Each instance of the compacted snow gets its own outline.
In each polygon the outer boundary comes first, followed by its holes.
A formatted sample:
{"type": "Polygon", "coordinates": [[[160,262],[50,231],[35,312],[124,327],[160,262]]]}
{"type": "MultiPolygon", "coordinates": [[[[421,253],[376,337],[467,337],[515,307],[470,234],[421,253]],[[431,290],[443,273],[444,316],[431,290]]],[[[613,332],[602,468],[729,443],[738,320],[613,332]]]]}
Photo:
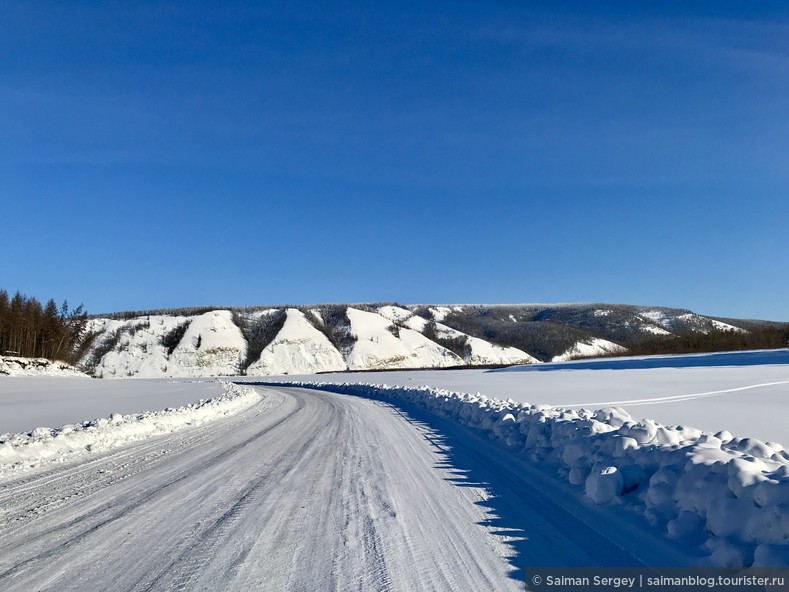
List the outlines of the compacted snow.
{"type": "Polygon", "coordinates": [[[524,565],[606,565],[683,564],[693,558],[643,528],[636,549],[626,539],[638,525],[610,506],[587,507],[555,480],[547,489],[545,476],[493,442],[479,438],[455,422],[420,417],[380,401],[295,389],[261,389],[262,401],[243,411],[204,425],[95,455],[89,461],[3,481],[0,496],[0,585],[4,591],[42,589],[187,590],[522,590],[524,565]]]}

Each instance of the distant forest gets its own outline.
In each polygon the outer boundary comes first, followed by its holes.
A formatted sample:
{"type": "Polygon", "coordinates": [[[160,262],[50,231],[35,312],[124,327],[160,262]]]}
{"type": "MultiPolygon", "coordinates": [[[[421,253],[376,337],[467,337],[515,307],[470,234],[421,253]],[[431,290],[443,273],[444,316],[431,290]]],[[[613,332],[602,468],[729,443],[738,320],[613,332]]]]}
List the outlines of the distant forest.
{"type": "Polygon", "coordinates": [[[768,349],[777,349],[789,347],[789,324],[782,327],[762,327],[753,329],[749,332],[745,333],[730,331],[715,331],[707,334],[690,332],[669,336],[656,336],[629,344],[627,354],[618,354],[635,356],[717,352],[768,349]]]}
{"type": "Polygon", "coordinates": [[[88,316],[82,304],[71,310],[65,300],[59,308],[52,298],[44,306],[35,298],[25,296],[18,292],[11,298],[6,290],[0,290],[0,354],[27,357],[40,357],[74,363],[81,357],[87,345],[83,339],[88,316]]]}

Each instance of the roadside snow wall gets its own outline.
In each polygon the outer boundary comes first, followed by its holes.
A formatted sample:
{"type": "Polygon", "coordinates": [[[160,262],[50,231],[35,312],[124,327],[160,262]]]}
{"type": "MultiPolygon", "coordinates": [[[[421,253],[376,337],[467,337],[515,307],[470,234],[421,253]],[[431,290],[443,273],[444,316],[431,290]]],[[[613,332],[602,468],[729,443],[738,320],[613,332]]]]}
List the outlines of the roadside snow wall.
{"type": "Polygon", "coordinates": [[[406,387],[369,384],[285,382],[276,385],[291,385],[409,404],[482,432],[512,450],[542,464],[552,463],[571,484],[583,487],[586,495],[598,504],[627,505],[646,517],[649,522],[664,529],[668,537],[706,546],[712,565],[733,567],[789,565],[789,455],[780,444],[735,437],[726,431],[710,434],[694,428],[664,426],[650,420],[636,422],[621,408],[605,408],[593,411],[537,406],[427,387],[406,387]]]}
{"type": "Polygon", "coordinates": [[[101,418],[79,424],[70,424],[55,428],[39,427],[29,432],[13,434],[0,434],[0,478],[43,465],[70,460],[80,454],[102,452],[153,436],[161,435],[200,425],[241,411],[260,401],[262,396],[250,387],[224,382],[225,394],[209,399],[203,399],[195,403],[176,408],[125,415],[114,413],[108,418],[101,418]]]}

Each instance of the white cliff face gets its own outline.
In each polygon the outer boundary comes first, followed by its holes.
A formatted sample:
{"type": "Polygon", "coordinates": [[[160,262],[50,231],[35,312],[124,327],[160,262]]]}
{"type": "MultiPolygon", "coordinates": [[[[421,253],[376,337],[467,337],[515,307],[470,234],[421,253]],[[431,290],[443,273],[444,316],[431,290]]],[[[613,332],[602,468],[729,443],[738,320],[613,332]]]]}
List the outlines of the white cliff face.
{"type": "Polygon", "coordinates": [[[347,366],[342,356],[325,335],[311,324],[302,312],[296,309],[287,309],[285,323],[276,337],[262,352],[260,358],[247,369],[246,375],[305,374],[346,370],[347,366]]]}
{"type": "Polygon", "coordinates": [[[172,374],[166,348],[162,344],[162,338],[177,326],[190,320],[188,317],[152,315],[123,321],[107,320],[102,324],[100,319],[92,321],[89,330],[104,330],[95,342],[89,356],[107,340],[112,340],[115,335],[116,342],[113,348],[104,354],[94,370],[95,375],[102,378],[125,377],[157,377],[179,375],[172,374]]]}
{"type": "Polygon", "coordinates": [[[189,326],[180,342],[169,358],[167,370],[165,375],[185,377],[218,376],[238,375],[246,353],[247,344],[239,328],[234,324],[231,311],[225,310],[216,310],[191,318],[189,326]]]}
{"type": "Polygon", "coordinates": [[[462,359],[449,350],[428,339],[415,330],[395,326],[390,320],[378,314],[348,307],[347,314],[351,324],[351,333],[357,339],[348,358],[348,367],[353,370],[389,368],[390,369],[444,367],[462,365],[462,359]]]}

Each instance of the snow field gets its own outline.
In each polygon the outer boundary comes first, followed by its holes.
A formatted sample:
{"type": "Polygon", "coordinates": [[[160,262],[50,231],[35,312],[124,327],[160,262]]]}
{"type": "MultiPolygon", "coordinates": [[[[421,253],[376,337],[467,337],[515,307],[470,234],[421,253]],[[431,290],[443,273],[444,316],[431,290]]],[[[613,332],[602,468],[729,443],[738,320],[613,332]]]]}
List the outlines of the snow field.
{"type": "Polygon", "coordinates": [[[594,503],[620,505],[640,514],[670,537],[691,545],[701,545],[709,555],[710,565],[732,567],[789,565],[789,455],[781,444],[737,437],[723,430],[714,434],[687,427],[668,427],[651,420],[634,421],[623,409],[616,407],[588,411],[539,406],[434,388],[322,382],[298,382],[291,385],[412,404],[485,433],[507,447],[539,463],[556,465],[560,475],[579,487],[594,503]]]}
{"type": "Polygon", "coordinates": [[[161,411],[127,414],[113,413],[109,417],[96,419],[78,424],[68,424],[57,428],[39,427],[29,432],[0,435],[0,478],[51,463],[64,462],[83,454],[101,452],[150,437],[178,431],[186,428],[200,425],[241,411],[260,401],[262,396],[250,387],[223,382],[224,394],[176,408],[168,408],[161,411]]]}

